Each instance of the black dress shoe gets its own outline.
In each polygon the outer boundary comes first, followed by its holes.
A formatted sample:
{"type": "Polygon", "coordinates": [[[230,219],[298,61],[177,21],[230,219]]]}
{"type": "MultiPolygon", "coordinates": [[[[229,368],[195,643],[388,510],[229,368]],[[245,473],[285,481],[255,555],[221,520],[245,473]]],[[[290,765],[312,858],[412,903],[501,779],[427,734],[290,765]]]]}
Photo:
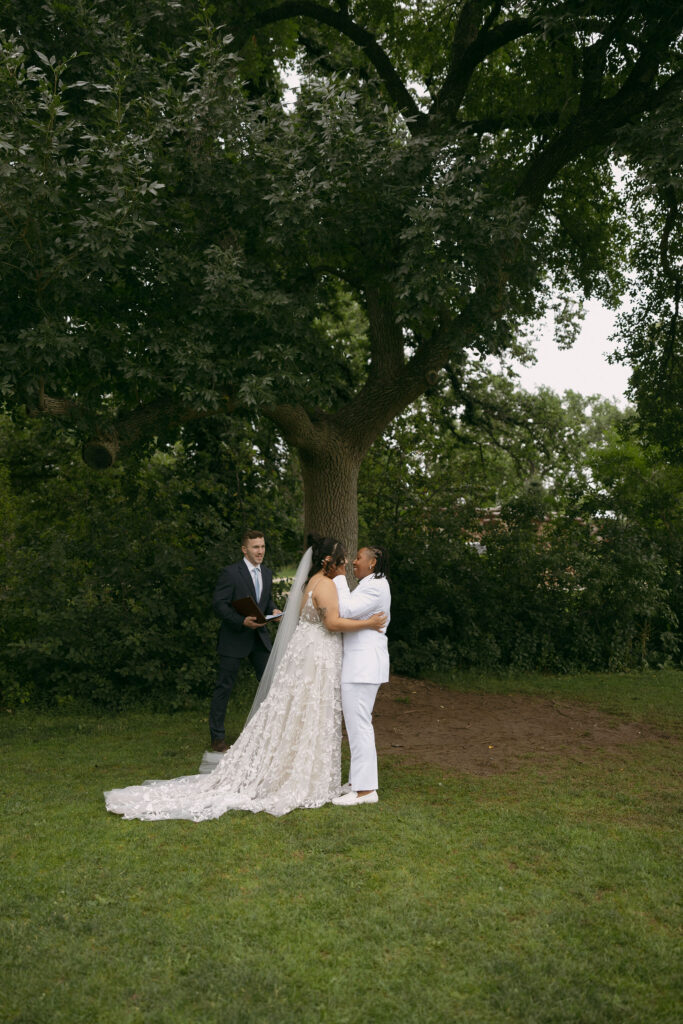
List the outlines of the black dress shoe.
{"type": "Polygon", "coordinates": [[[212,741],[211,746],[211,750],[215,752],[224,753],[228,751],[228,747],[223,739],[217,739],[212,741]]]}

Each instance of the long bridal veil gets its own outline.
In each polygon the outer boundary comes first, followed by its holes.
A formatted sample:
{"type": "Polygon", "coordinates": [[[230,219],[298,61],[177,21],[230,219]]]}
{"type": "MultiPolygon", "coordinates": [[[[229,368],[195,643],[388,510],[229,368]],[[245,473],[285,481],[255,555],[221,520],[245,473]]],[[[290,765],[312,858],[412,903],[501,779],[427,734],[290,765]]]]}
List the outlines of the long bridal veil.
{"type": "Polygon", "coordinates": [[[265,669],[261,679],[245,724],[248,724],[269,693],[277,668],[298,624],[303,588],[312,564],[312,548],[308,547],[299,564],[289,592],[283,615],[279,623],[276,637],[265,669]]]}
{"type": "Polygon", "coordinates": [[[105,792],[106,809],[127,819],[155,820],[178,819],[201,821],[216,818],[230,810],[263,811],[280,817],[297,807],[320,807],[338,794],[341,781],[341,702],[340,687],[342,652],[341,636],[325,629],[310,597],[299,614],[303,587],[310,568],[312,552],[308,550],[301,561],[287,601],[277,640],[250,713],[251,720],[211,771],[169,780],[156,780],[105,792]]]}

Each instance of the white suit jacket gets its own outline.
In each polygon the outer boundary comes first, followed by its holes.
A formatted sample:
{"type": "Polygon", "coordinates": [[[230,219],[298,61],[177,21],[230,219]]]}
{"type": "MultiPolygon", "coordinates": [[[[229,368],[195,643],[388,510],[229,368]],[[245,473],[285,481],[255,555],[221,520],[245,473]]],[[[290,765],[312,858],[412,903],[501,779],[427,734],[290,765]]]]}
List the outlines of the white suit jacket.
{"type": "Polygon", "coordinates": [[[381,632],[369,629],[343,634],[342,682],[368,683],[377,685],[389,681],[389,661],[386,631],[390,618],[391,595],[388,580],[370,575],[362,579],[352,594],[343,575],[334,578],[338,591],[340,616],[350,618],[365,618],[376,612],[386,612],[387,620],[381,632]]]}

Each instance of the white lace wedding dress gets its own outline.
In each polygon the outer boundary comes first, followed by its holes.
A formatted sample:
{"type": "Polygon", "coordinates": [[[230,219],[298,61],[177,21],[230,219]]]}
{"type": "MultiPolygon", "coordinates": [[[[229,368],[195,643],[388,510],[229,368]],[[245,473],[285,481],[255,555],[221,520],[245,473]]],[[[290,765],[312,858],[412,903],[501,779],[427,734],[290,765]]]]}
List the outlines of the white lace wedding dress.
{"type": "Polygon", "coordinates": [[[160,780],[105,792],[106,809],[127,819],[185,819],[200,821],[216,818],[230,810],[265,811],[278,817],[298,807],[317,808],[339,795],[341,784],[341,687],[342,635],[324,629],[310,593],[304,604],[295,631],[277,667],[270,691],[238,738],[211,774],[186,776],[170,780],[160,780]]]}

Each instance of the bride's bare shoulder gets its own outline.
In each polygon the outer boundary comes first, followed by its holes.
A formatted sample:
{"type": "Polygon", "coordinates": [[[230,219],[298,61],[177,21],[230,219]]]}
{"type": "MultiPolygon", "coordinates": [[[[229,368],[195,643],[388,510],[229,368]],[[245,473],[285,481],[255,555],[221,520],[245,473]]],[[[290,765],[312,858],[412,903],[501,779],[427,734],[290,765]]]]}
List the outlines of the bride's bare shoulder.
{"type": "Polygon", "coordinates": [[[306,583],[302,592],[306,595],[313,592],[324,578],[321,572],[318,572],[311,577],[306,583]]]}
{"type": "Polygon", "coordinates": [[[322,575],[319,580],[312,589],[314,602],[320,607],[321,601],[328,603],[333,596],[336,600],[337,594],[336,587],[332,580],[322,575]]]}
{"type": "Polygon", "coordinates": [[[302,602],[302,608],[310,596],[317,605],[318,593],[325,593],[325,583],[331,582],[321,573],[317,573],[308,581],[303,591],[302,602]]]}

